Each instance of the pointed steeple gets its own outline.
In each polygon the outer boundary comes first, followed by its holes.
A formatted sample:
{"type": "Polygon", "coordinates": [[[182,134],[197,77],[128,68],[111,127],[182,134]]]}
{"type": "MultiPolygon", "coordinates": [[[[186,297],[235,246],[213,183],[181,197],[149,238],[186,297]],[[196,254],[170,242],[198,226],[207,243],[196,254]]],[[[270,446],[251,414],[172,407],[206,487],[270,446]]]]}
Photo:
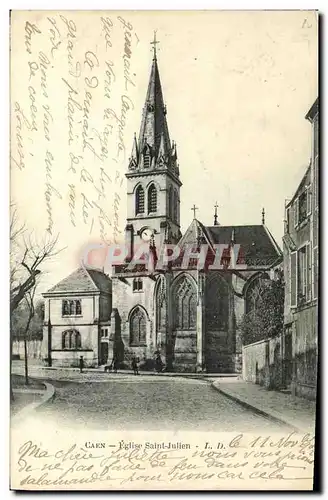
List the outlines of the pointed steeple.
{"type": "MultiPolygon", "coordinates": [[[[157,42],[155,33],[153,44],[154,53],[147,92],[143,110],[140,131],[138,141],[138,151],[141,156],[146,154],[150,155],[150,165],[154,166],[159,162],[162,168],[174,168],[176,159],[174,161],[170,152],[172,151],[168,128],[166,118],[166,107],[164,102],[158,67],[156,51],[156,46],[157,42]],[[165,162],[162,161],[165,156],[165,162]]],[[[139,160],[138,165],[142,168],[143,162],[139,160]]]]}
{"type": "Polygon", "coordinates": [[[137,141],[136,136],[136,134],[134,134],[133,144],[132,149],[131,155],[130,157],[129,168],[136,168],[137,164],[138,166],[139,158],[139,153],[137,141]]]}
{"type": "Polygon", "coordinates": [[[158,158],[165,157],[167,153],[166,146],[166,145],[163,132],[161,133],[160,146],[159,144],[158,158]]]}

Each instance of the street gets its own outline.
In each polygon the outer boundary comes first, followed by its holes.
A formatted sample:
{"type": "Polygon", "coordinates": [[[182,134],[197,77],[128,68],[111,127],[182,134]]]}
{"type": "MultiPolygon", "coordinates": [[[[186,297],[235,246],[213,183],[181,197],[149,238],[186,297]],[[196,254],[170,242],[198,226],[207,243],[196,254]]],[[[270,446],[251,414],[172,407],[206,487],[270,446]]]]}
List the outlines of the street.
{"type": "Polygon", "coordinates": [[[39,371],[33,368],[33,376],[47,381],[55,386],[56,392],[54,400],[38,410],[38,416],[43,420],[49,418],[64,426],[71,426],[73,422],[75,427],[108,430],[131,429],[160,430],[243,431],[267,430],[271,432],[284,430],[283,426],[242,406],[216,391],[209,381],[183,377],[158,376],[154,374],[134,376],[129,373],[107,374],[99,372],[81,374],[77,372],[59,371],[39,371]]]}

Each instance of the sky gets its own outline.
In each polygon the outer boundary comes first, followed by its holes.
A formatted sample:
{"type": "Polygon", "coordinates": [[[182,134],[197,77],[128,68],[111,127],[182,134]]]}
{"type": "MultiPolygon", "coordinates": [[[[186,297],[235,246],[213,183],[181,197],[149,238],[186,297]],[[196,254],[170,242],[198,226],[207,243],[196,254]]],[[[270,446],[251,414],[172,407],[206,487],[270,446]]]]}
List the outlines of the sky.
{"type": "Polygon", "coordinates": [[[126,217],[125,178],[134,132],[138,134],[152,59],[151,40],[156,29],[159,42],[157,57],[167,114],[170,136],[177,144],[181,182],[181,231],[185,231],[193,219],[193,203],[198,207],[197,218],[205,225],[213,225],[214,203],[218,203],[219,222],[223,225],[261,224],[261,208],[265,208],[267,226],[281,247],[285,200],[291,198],[309,163],[311,152],[311,125],[304,117],[317,96],[317,21],[314,11],[261,11],[127,12],[18,12],[12,18],[11,105],[11,198],[16,204],[20,218],[36,239],[41,239],[46,231],[50,236],[59,235],[60,254],[45,266],[46,271],[39,288],[43,292],[78,267],[81,253],[88,243],[101,241],[105,234],[111,240],[123,238],[126,217]]]}

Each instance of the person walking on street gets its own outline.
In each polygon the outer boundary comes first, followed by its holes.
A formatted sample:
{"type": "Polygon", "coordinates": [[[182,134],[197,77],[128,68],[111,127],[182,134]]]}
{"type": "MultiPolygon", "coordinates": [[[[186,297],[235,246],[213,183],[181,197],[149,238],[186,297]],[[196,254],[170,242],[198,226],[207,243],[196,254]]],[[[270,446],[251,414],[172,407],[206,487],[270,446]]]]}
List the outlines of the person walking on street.
{"type": "Polygon", "coordinates": [[[159,351],[156,352],[155,367],[156,371],[159,373],[163,371],[163,364],[160,353],[159,351]]]}
{"type": "Polygon", "coordinates": [[[79,365],[80,369],[80,373],[84,372],[83,371],[84,365],[83,356],[80,356],[79,365]]]}
{"type": "Polygon", "coordinates": [[[135,375],[139,375],[138,369],[138,365],[139,359],[134,356],[133,355],[132,362],[132,367],[134,374],[135,375]]]}
{"type": "Polygon", "coordinates": [[[117,373],[118,365],[118,361],[117,356],[114,356],[112,364],[114,373],[117,373]]]}

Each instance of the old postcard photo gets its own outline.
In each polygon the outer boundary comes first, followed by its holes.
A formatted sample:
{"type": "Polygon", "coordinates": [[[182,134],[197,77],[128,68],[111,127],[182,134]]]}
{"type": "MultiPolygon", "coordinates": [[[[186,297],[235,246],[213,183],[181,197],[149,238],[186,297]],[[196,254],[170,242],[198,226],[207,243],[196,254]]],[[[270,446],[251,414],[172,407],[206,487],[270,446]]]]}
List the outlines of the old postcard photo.
{"type": "Polygon", "coordinates": [[[319,160],[318,11],[18,11],[10,14],[10,245],[10,399],[11,403],[10,488],[16,490],[313,490],[315,473],[315,436],[318,366],[319,160]]]}

